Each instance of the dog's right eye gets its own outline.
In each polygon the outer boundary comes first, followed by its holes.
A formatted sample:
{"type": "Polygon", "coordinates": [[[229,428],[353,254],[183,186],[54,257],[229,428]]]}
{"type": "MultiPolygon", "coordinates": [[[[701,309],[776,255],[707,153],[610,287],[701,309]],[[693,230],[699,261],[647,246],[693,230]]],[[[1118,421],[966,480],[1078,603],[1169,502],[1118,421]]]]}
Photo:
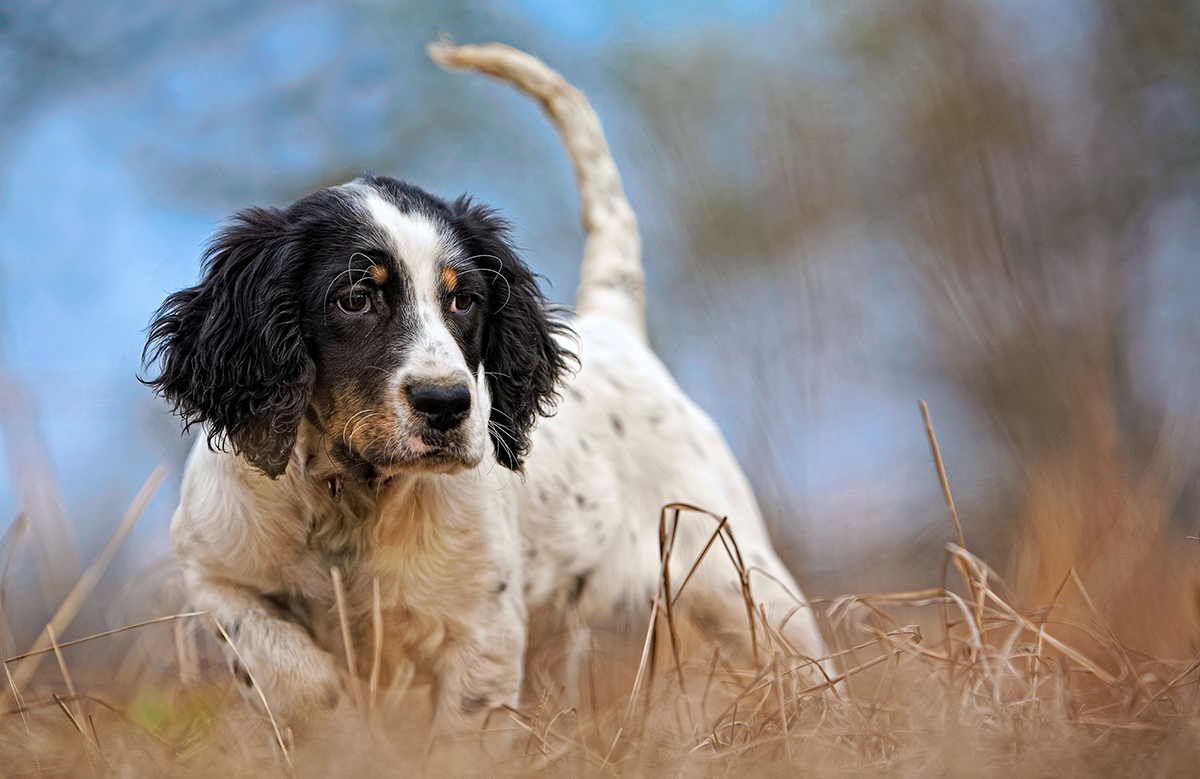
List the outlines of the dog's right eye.
{"type": "Polygon", "coordinates": [[[361,315],[371,311],[371,300],[369,295],[361,291],[353,291],[337,300],[337,306],[343,312],[350,315],[361,315]]]}

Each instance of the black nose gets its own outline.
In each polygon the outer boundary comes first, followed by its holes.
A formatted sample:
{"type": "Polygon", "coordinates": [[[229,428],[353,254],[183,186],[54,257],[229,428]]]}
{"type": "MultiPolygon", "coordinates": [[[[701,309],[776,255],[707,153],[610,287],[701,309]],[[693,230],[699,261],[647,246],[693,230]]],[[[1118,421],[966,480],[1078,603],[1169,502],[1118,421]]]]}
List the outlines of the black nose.
{"type": "Polygon", "coordinates": [[[405,388],[410,408],[430,426],[438,431],[447,431],[461,423],[469,414],[471,402],[470,390],[463,384],[445,385],[425,383],[411,384],[405,388]]]}

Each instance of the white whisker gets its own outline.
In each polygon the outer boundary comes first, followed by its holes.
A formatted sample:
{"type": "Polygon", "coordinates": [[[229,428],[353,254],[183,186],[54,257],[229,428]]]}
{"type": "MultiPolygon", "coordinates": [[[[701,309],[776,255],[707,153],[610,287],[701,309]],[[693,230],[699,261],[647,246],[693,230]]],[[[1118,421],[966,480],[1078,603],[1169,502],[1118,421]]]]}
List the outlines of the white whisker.
{"type": "Polygon", "coordinates": [[[346,431],[350,424],[357,417],[363,414],[372,414],[371,409],[363,409],[352,416],[347,420],[344,426],[342,436],[343,442],[348,446],[350,446],[350,440],[354,437],[352,432],[349,439],[347,438],[346,431]]]}
{"type": "MultiPolygon", "coordinates": [[[[490,410],[492,414],[500,415],[506,419],[511,423],[516,423],[512,416],[494,407],[490,410]]],[[[507,428],[505,428],[506,432],[512,432],[507,428]]]]}
{"type": "MultiPolygon", "coordinates": [[[[373,417],[379,416],[378,414],[372,413],[365,417],[356,424],[350,435],[351,442],[353,440],[355,435],[360,427],[365,424],[373,417]]],[[[363,451],[371,445],[375,441],[371,441],[363,447],[363,451]]],[[[375,440],[379,440],[377,436],[375,440]]]]}
{"type": "Polygon", "coordinates": [[[348,257],[347,264],[347,268],[339,273],[331,280],[324,293],[322,304],[322,310],[325,311],[328,306],[328,297],[333,287],[343,275],[347,275],[351,280],[351,289],[353,290],[362,279],[369,275],[371,270],[379,264],[362,252],[354,252],[348,257]],[[352,263],[355,257],[361,257],[370,262],[370,266],[366,269],[357,269],[361,275],[356,279],[353,276],[356,269],[352,268],[352,263]]]}
{"type": "Polygon", "coordinates": [[[496,275],[497,278],[505,283],[506,289],[506,298],[503,304],[497,310],[497,312],[502,310],[507,306],[511,299],[511,285],[499,270],[489,268],[469,267],[462,267],[457,264],[461,263],[465,263],[475,259],[484,258],[489,258],[495,260],[503,265],[502,261],[498,256],[487,254],[480,254],[461,260],[457,260],[449,265],[459,274],[474,272],[490,272],[496,275]]]}
{"type": "MultiPolygon", "coordinates": [[[[504,440],[503,436],[497,436],[494,440],[496,444],[502,448],[510,460],[515,461],[518,459],[512,449],[504,440]]],[[[499,431],[507,434],[511,436],[513,434],[511,429],[495,421],[490,420],[487,424],[489,431],[499,431]]]]}

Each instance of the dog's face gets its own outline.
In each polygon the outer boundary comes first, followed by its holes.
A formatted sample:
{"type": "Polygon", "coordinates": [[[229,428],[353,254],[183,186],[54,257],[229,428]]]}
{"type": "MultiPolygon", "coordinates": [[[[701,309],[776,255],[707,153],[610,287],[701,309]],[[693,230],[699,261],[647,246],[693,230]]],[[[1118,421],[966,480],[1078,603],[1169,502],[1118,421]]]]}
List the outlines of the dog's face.
{"type": "Polygon", "coordinates": [[[324,437],[323,445],[347,476],[364,480],[404,472],[449,472],[479,464],[490,442],[500,463],[516,471],[527,448],[527,434],[538,413],[547,413],[567,357],[553,336],[566,326],[551,316],[534,278],[508,242],[506,225],[491,212],[464,199],[449,203],[391,178],[367,176],[343,186],[319,191],[282,210],[248,209],[213,239],[202,283],[168,297],[151,327],[147,354],[161,361],[162,373],[149,383],[175,405],[187,422],[201,421],[272,478],[284,471],[305,417],[324,437]]]}
{"type": "Polygon", "coordinates": [[[389,188],[355,183],[329,194],[314,214],[303,243],[311,257],[299,287],[302,304],[301,326],[316,370],[309,416],[325,434],[331,455],[347,470],[360,476],[391,475],[400,470],[454,470],[477,465],[483,459],[490,405],[483,364],[485,317],[493,294],[485,270],[450,226],[389,188]]]}

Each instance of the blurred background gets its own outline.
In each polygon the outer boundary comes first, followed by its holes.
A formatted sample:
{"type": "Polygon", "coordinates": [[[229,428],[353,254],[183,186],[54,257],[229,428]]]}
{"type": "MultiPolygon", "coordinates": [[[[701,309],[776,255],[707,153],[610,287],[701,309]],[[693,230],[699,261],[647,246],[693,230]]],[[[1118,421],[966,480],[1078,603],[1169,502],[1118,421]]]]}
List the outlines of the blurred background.
{"type": "Polygon", "coordinates": [[[0,505],[3,654],[22,650],[108,535],[155,464],[165,463],[169,478],[106,578],[103,599],[71,629],[74,634],[122,622],[107,606],[168,562],[167,528],[189,442],[163,404],[137,382],[145,327],[165,294],[196,282],[203,244],[228,214],[247,205],[277,205],[368,170],[402,177],[448,197],[467,191],[505,211],[554,300],[572,301],[582,245],[571,173],[553,131],[532,103],[490,81],[439,72],[422,52],[429,39],[499,40],[540,55],[586,93],[601,115],[643,232],[653,344],[689,394],[716,418],[755,486],[781,553],[811,595],[936,585],[945,543],[954,539],[916,402],[928,400],[966,536],[1028,606],[1083,601],[1076,586],[1055,594],[1072,566],[1106,622],[1131,648],[1161,656],[1189,656],[1200,632],[1200,475],[1200,3],[1183,0],[747,0],[408,2],[8,0],[0,5],[0,505]]]}

